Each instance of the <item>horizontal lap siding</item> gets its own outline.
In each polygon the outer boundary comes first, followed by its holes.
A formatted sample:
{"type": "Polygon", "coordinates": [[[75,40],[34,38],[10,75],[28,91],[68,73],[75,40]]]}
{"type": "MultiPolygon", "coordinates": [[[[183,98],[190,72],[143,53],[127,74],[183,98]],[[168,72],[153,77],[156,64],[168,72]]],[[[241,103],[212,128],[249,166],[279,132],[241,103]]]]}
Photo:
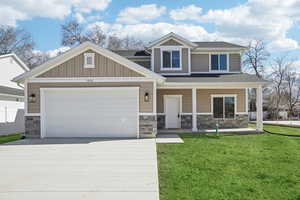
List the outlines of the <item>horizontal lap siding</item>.
{"type": "Polygon", "coordinates": [[[191,71],[194,72],[209,72],[209,54],[191,54],[191,71]]]}
{"type": "Polygon", "coordinates": [[[38,76],[41,78],[52,78],[73,77],[143,77],[142,75],[116,62],[106,57],[89,50],[55,67],[38,76]],[[84,68],[84,53],[95,53],[95,68],[84,68]]]}
{"type": "Polygon", "coordinates": [[[197,92],[197,112],[200,113],[208,113],[212,112],[211,109],[211,95],[226,94],[237,94],[237,112],[246,112],[245,97],[246,99],[245,90],[246,89],[198,89],[197,92]]]}
{"type": "Polygon", "coordinates": [[[230,54],[230,61],[229,59],[230,67],[230,71],[234,72],[241,71],[241,58],[240,54],[230,54]]]}
{"type": "Polygon", "coordinates": [[[192,111],[192,90],[190,89],[158,89],[157,92],[157,112],[160,113],[164,113],[164,95],[182,95],[182,112],[185,113],[191,113],[192,111]]]}
{"type": "Polygon", "coordinates": [[[28,113],[40,113],[40,88],[51,88],[68,87],[72,88],[73,87],[131,87],[133,86],[140,87],[140,97],[139,95],[140,101],[139,100],[140,106],[140,112],[153,112],[153,97],[152,99],[153,91],[153,83],[151,82],[143,82],[137,83],[139,82],[118,83],[97,83],[93,82],[95,83],[28,83],[28,95],[33,94],[35,94],[37,99],[35,103],[28,103],[28,113]],[[145,103],[144,98],[144,93],[147,92],[151,95],[150,97],[150,101],[145,103]]]}

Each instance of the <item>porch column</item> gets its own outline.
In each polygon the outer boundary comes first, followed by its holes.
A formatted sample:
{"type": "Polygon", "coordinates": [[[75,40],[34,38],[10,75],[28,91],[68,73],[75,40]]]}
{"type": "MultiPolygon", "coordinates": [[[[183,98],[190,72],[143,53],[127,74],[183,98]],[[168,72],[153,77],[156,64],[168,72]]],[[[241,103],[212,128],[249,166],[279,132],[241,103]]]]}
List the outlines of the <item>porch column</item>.
{"type": "Polygon", "coordinates": [[[256,109],[257,107],[256,112],[256,130],[260,132],[264,131],[263,130],[263,101],[262,90],[262,86],[260,86],[256,88],[256,109]]]}
{"type": "Polygon", "coordinates": [[[197,132],[198,131],[197,126],[197,96],[196,92],[197,94],[197,90],[196,88],[192,88],[192,127],[193,125],[192,130],[193,132],[197,132]]]}

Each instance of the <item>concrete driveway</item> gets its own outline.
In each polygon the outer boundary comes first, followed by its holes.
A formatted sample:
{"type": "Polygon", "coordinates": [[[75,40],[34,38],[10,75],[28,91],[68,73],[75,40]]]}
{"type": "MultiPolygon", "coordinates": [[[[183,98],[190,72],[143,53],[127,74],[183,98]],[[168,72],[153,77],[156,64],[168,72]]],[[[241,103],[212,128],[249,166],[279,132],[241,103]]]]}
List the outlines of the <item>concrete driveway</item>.
{"type": "Polygon", "coordinates": [[[5,145],[0,145],[0,199],[11,200],[42,200],[64,199],[81,200],[99,199],[108,200],[114,199],[147,200],[159,200],[157,162],[155,139],[109,140],[83,139],[51,139],[37,140],[24,140],[5,145]]]}

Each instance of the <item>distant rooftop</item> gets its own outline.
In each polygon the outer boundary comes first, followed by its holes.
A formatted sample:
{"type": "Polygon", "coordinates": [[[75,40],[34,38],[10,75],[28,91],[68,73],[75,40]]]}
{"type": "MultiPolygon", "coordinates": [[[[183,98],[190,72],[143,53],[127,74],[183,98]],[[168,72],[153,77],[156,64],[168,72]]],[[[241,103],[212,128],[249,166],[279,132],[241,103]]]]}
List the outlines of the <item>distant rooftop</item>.
{"type": "Polygon", "coordinates": [[[124,57],[139,56],[150,56],[150,54],[144,50],[113,50],[113,52],[119,54],[119,55],[124,57]]]}

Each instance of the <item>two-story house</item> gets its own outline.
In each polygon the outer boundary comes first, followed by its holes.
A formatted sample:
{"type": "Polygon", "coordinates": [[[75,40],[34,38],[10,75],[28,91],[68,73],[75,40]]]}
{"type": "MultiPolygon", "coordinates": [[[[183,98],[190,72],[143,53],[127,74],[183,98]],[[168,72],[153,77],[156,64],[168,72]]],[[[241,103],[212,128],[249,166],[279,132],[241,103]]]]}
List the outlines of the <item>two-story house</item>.
{"type": "Polygon", "coordinates": [[[152,42],[143,51],[123,50],[113,52],[95,45],[89,42],[84,43],[45,63],[15,78],[15,82],[24,84],[25,92],[26,134],[32,137],[139,137],[155,136],[160,129],[189,129],[194,132],[204,129],[214,129],[218,123],[219,128],[242,128],[248,126],[248,107],[247,88],[257,88],[257,130],[262,132],[262,88],[267,82],[252,75],[241,73],[241,56],[246,47],[224,42],[192,42],[174,33],[171,33],[152,42]]]}

